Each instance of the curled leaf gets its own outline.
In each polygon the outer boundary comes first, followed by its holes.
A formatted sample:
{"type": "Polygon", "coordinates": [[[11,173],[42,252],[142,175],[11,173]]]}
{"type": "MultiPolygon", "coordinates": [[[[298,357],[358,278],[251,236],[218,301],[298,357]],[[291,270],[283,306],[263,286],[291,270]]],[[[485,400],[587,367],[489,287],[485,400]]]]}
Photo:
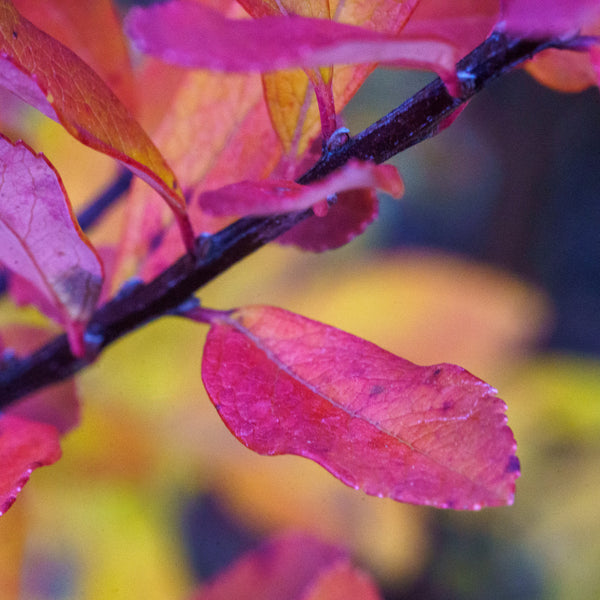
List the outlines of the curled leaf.
{"type": "Polygon", "coordinates": [[[405,189],[396,169],[391,165],[378,165],[368,162],[351,161],[325,179],[309,185],[301,185],[292,181],[272,179],[259,181],[243,181],[215,190],[204,192],[199,197],[199,203],[203,210],[212,215],[261,215],[297,211],[308,208],[337,193],[355,189],[377,187],[386,191],[396,197],[400,197],[405,189]]]}
{"type": "Polygon", "coordinates": [[[10,507],[29,479],[33,470],[39,467],[52,464],[58,460],[61,454],[58,431],[53,426],[34,422],[10,415],[0,415],[0,515],[4,514],[10,507]]]}
{"type": "Polygon", "coordinates": [[[410,503],[431,505],[443,508],[468,509],[511,504],[519,468],[514,437],[506,424],[505,405],[495,394],[495,390],[460,367],[448,363],[421,368],[366,341],[326,325],[277,308],[256,305],[226,313],[214,313],[203,356],[202,375],[207,392],[226,425],[241,442],[260,454],[296,454],[316,461],[348,485],[370,494],[410,503]]]}
{"type": "Polygon", "coordinates": [[[83,348],[81,337],[82,327],[89,319],[96,305],[103,281],[103,270],[99,257],[78,225],[60,178],[44,155],[37,155],[23,142],[12,143],[0,135],[0,261],[33,287],[12,289],[17,295],[23,294],[28,301],[32,301],[49,316],[66,327],[74,354],[82,354],[83,348]]]}
{"type": "Polygon", "coordinates": [[[377,195],[373,189],[357,189],[338,193],[337,202],[330,206],[326,215],[318,218],[306,219],[278,238],[277,243],[284,245],[294,245],[304,250],[315,252],[321,252],[341,247],[365,231],[368,226],[377,218],[379,207],[377,195]]]}

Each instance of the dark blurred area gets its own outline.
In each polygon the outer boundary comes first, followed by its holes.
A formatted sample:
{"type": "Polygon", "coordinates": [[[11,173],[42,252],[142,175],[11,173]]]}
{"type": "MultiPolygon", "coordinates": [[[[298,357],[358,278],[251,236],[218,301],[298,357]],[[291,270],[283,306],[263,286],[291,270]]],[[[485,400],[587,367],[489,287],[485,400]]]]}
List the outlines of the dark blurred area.
{"type": "MultiPolygon", "coordinates": [[[[547,345],[552,348],[582,353],[600,354],[600,128],[600,95],[597,88],[578,94],[557,93],[540,85],[523,71],[506,76],[474,98],[456,122],[436,138],[411,149],[394,159],[405,179],[407,192],[400,205],[386,212],[386,229],[380,243],[387,247],[429,247],[464,254],[511,271],[540,286],[552,297],[556,310],[556,326],[547,345]]],[[[402,74],[380,71],[370,80],[348,112],[350,122],[364,127],[380,105],[389,111],[390,96],[403,101],[403,91],[426,81],[421,74],[402,74]],[[374,104],[365,109],[361,101],[371,91],[374,104]]]]}

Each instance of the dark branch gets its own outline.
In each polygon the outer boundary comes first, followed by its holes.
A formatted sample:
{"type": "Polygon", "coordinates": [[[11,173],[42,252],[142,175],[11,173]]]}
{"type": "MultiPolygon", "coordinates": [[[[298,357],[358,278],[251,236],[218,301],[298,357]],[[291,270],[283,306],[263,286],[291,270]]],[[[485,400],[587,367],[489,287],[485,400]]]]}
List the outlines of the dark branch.
{"type": "MultiPolygon", "coordinates": [[[[118,296],[96,311],[87,329],[86,340],[90,347],[89,358],[77,359],[72,356],[65,335],[58,337],[28,357],[10,360],[0,367],[0,408],[25,395],[71,376],[92,362],[99,353],[112,342],[153,319],[173,312],[202,286],[259,248],[270,242],[312,214],[312,210],[263,218],[244,218],[209,238],[198,238],[203,247],[202,258],[196,259],[190,255],[184,256],[149,283],[139,285],[124,297],[118,296]]],[[[451,97],[439,77],[410,99],[338,149],[327,154],[298,181],[304,184],[320,179],[354,158],[381,163],[397,153],[434,135],[442,128],[446,119],[489,82],[553,43],[513,40],[495,33],[457,65],[461,86],[460,98],[451,97]]]]}
{"type": "Polygon", "coordinates": [[[122,170],[108,187],[92,201],[77,216],[80,227],[85,231],[91,228],[115,202],[129,189],[133,176],[130,170],[122,170]]]}

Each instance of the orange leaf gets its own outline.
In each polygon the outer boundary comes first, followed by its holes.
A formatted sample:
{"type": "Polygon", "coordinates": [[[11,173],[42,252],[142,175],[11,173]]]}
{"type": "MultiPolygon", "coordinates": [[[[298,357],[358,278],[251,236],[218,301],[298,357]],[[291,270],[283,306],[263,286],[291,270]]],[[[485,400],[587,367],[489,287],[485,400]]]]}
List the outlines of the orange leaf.
{"type": "MultiPolygon", "coordinates": [[[[319,134],[321,123],[318,103],[308,76],[302,69],[263,74],[263,81],[265,96],[274,128],[279,136],[287,155],[292,159],[305,153],[312,139],[319,134]]],[[[376,31],[387,33],[396,33],[402,29],[419,0],[405,0],[401,2],[389,0],[379,0],[367,3],[354,0],[332,3],[331,8],[325,9],[329,2],[320,2],[304,3],[297,0],[291,0],[283,3],[290,13],[321,18],[328,18],[347,24],[356,25],[376,31]]],[[[340,112],[358,90],[364,81],[375,68],[376,64],[360,64],[362,65],[336,66],[329,76],[331,80],[333,101],[336,113],[340,112]]],[[[261,16],[257,10],[249,11],[254,17],[261,16]]],[[[249,0],[239,2],[246,7],[250,4],[249,0]]]]}
{"type": "Polygon", "coordinates": [[[25,484],[29,479],[33,470],[41,466],[53,464],[61,457],[58,432],[53,426],[34,422],[8,415],[1,415],[0,420],[0,515],[4,514],[13,503],[25,484]]]}
{"type": "MultiPolygon", "coordinates": [[[[155,135],[170,163],[176,169],[184,190],[193,190],[188,209],[195,230],[211,233],[219,229],[232,219],[211,218],[202,211],[196,197],[205,190],[231,184],[241,179],[262,179],[272,172],[281,157],[281,147],[271,125],[265,105],[259,76],[255,74],[224,75],[207,71],[186,73],[174,94],[172,103],[155,135]]],[[[165,228],[169,223],[163,211],[153,203],[146,187],[134,184],[128,201],[127,230],[120,249],[119,278],[131,275],[139,265],[124,265],[127,258],[147,259],[150,240],[160,237],[161,243],[150,253],[142,272],[142,277],[151,277],[180,254],[176,230],[172,227],[165,228]]]]}
{"type": "Polygon", "coordinates": [[[128,49],[120,22],[116,13],[112,0],[43,0],[13,0],[15,7],[25,18],[72,50],[98,73],[103,80],[130,110],[134,110],[137,105],[133,73],[131,67],[128,49]]]}
{"type": "MultiPolygon", "coordinates": [[[[565,92],[580,92],[593,85],[600,85],[600,43],[590,48],[589,53],[549,49],[541,53],[526,63],[525,69],[542,84],[557,90],[565,92]]],[[[581,30],[581,35],[600,36],[600,17],[585,25],[581,30]]]]}
{"type": "Polygon", "coordinates": [[[117,159],[157,190],[169,204],[177,218],[188,250],[193,247],[193,234],[186,215],[186,203],[174,174],[148,136],[131,114],[94,71],[70,50],[23,18],[9,0],[0,0],[0,83],[46,115],[63,125],[68,132],[84,144],[117,159]]]}
{"type": "Polygon", "coordinates": [[[596,73],[589,56],[583,53],[552,49],[548,49],[541,53],[525,65],[527,72],[544,85],[558,91],[575,93],[580,92],[599,83],[600,77],[596,73]]]}

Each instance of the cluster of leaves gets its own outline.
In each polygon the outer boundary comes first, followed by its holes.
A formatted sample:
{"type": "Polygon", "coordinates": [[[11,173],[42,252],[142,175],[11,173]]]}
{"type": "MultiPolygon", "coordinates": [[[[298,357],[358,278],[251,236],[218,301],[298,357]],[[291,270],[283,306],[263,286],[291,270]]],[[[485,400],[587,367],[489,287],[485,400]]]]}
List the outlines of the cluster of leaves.
{"type": "MultiPolygon", "coordinates": [[[[315,252],[340,247],[359,235],[377,215],[376,187],[399,198],[404,188],[394,167],[379,164],[407,142],[395,139],[391,149],[380,138],[368,152],[347,135],[339,113],[377,64],[433,70],[442,79],[435,89],[444,106],[427,105],[429,128],[420,132],[412,121],[405,136],[423,139],[448,125],[478,87],[477,68],[491,56],[490,77],[543,49],[526,67],[543,82],[564,89],[579,89],[600,80],[600,12],[597,1],[533,0],[494,2],[420,0],[359,2],[246,0],[206,2],[179,0],[129,12],[123,27],[110,1],[73,3],[60,0],[44,3],[4,0],[0,2],[1,85],[57,122],[82,143],[119,161],[146,183],[135,182],[129,194],[120,237],[111,247],[95,249],[79,226],[60,177],[48,160],[25,144],[0,137],[0,261],[9,270],[8,291],[17,304],[33,304],[67,331],[35,354],[33,372],[16,355],[26,355],[45,342],[49,331],[7,327],[1,332],[4,356],[0,371],[0,513],[8,509],[35,468],[58,460],[60,435],[77,424],[78,404],[72,381],[44,388],[90,363],[107,344],[150,319],[170,312],[211,326],[201,366],[203,382],[224,423],[243,444],[262,454],[292,453],[311,458],[352,487],[405,502],[461,509],[511,504],[519,471],[514,438],[494,389],[453,364],[420,367],[342,331],[271,306],[247,306],[227,311],[210,309],[186,300],[197,288],[254,249],[273,239],[315,252]],[[134,74],[129,67],[124,30],[140,51],[159,57],[134,74]],[[134,93],[158,82],[169,90],[150,107],[134,93]],[[88,44],[85,29],[104,22],[99,45],[88,44]],[[149,283],[113,294],[133,274],[149,283]],[[30,387],[11,384],[15,373],[30,387]],[[41,363],[49,378],[34,376],[41,363]],[[503,59],[491,55],[500,46],[503,59]]],[[[314,573],[287,596],[332,598],[350,580],[356,597],[377,597],[362,575],[355,575],[337,550],[295,541],[274,553],[284,572],[299,561],[285,553],[305,551],[317,557],[324,574],[314,581],[314,573]]],[[[253,558],[235,576],[252,578],[253,558]]],[[[231,597],[216,587],[204,597],[231,597]]],[[[393,129],[390,116],[377,131],[393,129]]],[[[234,590],[252,588],[236,580],[234,590]]]]}

